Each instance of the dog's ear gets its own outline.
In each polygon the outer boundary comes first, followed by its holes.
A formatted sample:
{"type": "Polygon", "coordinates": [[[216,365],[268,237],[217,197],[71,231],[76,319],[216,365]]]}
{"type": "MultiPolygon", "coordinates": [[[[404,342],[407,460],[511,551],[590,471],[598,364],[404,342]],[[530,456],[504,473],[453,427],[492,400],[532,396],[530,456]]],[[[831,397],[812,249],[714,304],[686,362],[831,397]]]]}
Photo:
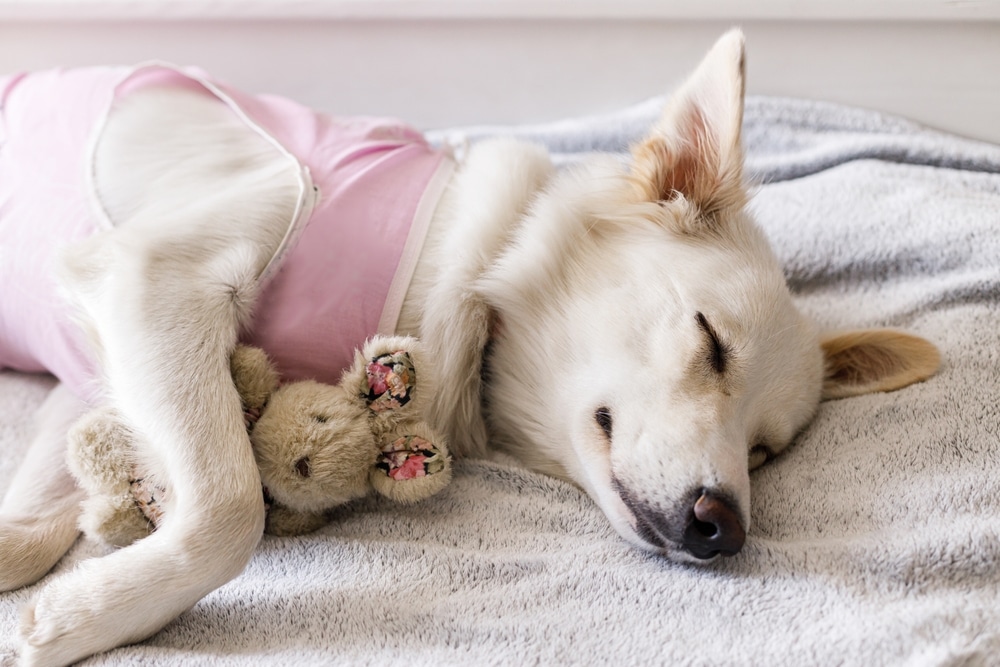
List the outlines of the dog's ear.
{"type": "Polygon", "coordinates": [[[704,58],[696,70],[670,99],[659,122],[648,137],[634,148],[631,180],[644,201],[671,201],[680,196],[695,205],[704,216],[745,204],[746,196],[742,181],[743,154],[740,141],[744,98],[744,39],[741,31],[734,29],[722,36],[704,58]]]}
{"type": "Polygon", "coordinates": [[[840,398],[873,392],[894,390],[928,378],[936,372],[940,364],[940,354],[934,345],[919,337],[889,329],[874,329],[841,333],[827,336],[821,342],[826,367],[822,395],[824,399],[840,398]]]}

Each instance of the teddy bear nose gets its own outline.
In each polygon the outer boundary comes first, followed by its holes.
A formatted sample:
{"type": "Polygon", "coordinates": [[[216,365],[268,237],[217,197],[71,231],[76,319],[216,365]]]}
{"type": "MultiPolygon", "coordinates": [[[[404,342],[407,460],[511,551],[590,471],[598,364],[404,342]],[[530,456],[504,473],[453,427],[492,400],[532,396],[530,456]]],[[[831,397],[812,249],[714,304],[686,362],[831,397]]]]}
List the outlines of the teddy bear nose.
{"type": "Polygon", "coordinates": [[[305,456],[297,460],[294,467],[297,473],[304,478],[308,478],[311,473],[309,456],[305,456]]]}

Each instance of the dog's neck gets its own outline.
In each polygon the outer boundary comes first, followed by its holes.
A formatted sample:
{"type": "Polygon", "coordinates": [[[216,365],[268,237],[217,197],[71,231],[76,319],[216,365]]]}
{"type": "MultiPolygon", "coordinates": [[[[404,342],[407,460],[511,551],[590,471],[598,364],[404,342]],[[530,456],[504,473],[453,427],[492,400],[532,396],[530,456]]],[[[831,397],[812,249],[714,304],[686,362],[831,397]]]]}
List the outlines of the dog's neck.
{"type": "Polygon", "coordinates": [[[488,449],[482,406],[483,356],[503,317],[481,294],[476,286],[508,246],[522,223],[524,214],[538,190],[547,183],[554,170],[547,153],[537,146],[505,140],[476,145],[455,172],[434,213],[398,321],[397,332],[422,338],[438,376],[438,386],[449,388],[437,394],[430,421],[447,432],[457,455],[484,456],[488,449]]]}

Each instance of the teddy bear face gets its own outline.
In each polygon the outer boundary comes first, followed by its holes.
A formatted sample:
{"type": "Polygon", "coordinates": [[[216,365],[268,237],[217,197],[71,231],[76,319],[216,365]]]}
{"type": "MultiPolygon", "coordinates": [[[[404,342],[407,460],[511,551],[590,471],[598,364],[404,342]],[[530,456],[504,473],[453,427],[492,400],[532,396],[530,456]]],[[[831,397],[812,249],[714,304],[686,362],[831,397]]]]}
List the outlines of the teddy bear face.
{"type": "Polygon", "coordinates": [[[263,485],[276,501],[288,507],[305,512],[318,512],[366,495],[370,489],[369,474],[379,454],[366,416],[351,405],[342,388],[309,381],[302,381],[283,386],[275,391],[250,434],[263,485]],[[358,446],[369,441],[372,446],[358,446]]]}

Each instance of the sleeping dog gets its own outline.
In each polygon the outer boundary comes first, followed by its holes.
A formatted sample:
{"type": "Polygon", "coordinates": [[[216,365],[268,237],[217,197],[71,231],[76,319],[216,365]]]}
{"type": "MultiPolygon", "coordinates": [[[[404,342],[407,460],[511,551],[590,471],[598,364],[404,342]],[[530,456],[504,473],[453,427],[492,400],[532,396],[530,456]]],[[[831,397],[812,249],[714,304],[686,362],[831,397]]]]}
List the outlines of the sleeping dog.
{"type": "Polygon", "coordinates": [[[152,536],[52,578],[24,611],[21,658],[28,665],[60,665],[150,635],[243,569],[260,537],[264,516],[260,485],[227,359],[239,340],[265,347],[286,376],[336,380],[354,348],[375,332],[418,335],[449,391],[436,398],[430,417],[463,456],[483,456],[500,447],[536,470],[570,480],[587,491],[627,542],[673,559],[702,563],[740,552],[749,526],[749,470],[782,450],[813,416],[821,399],[898,388],[931,376],[939,364],[936,348],[918,337],[884,329],[822,335],[796,310],[768,241],[747,213],[740,141],[744,84],[743,36],[735,30],[719,39],[624,165],[618,156],[596,156],[557,172],[543,148],[506,140],[477,144],[460,164],[396,121],[328,118],[282,98],[242,96],[200,72],[157,65],[22,75],[0,80],[3,102],[0,130],[0,367],[55,373],[61,381],[42,408],[39,432],[0,509],[0,590],[38,581],[74,543],[80,495],[63,465],[66,429],[90,403],[112,404],[141,438],[143,463],[173,485],[168,518],[152,536]]]}

